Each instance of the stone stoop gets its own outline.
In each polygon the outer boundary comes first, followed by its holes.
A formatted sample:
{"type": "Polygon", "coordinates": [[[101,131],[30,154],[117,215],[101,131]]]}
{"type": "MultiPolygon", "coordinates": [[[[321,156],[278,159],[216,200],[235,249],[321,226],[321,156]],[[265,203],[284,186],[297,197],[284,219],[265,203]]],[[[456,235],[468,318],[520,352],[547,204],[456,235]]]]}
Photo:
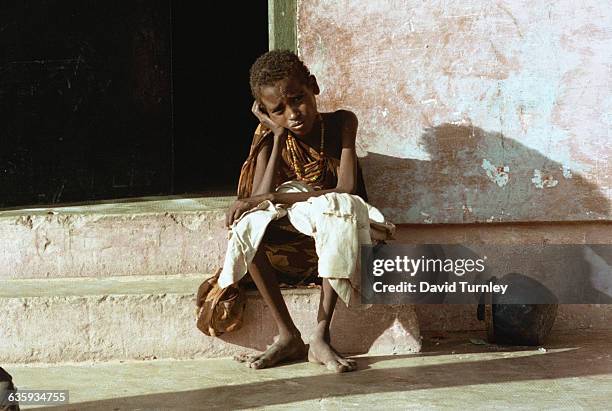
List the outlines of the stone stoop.
{"type": "MultiPolygon", "coordinates": [[[[179,276],[131,276],[100,278],[18,279],[0,281],[0,312],[4,313],[0,326],[0,364],[15,363],[44,363],[167,358],[181,359],[227,357],[239,353],[265,349],[276,332],[276,328],[262,299],[256,291],[249,292],[243,328],[220,338],[209,337],[200,332],[195,326],[195,291],[207,275],[183,275],[179,276]]],[[[342,353],[401,354],[418,352],[422,346],[414,306],[372,306],[347,309],[340,301],[332,325],[332,343],[342,353]]],[[[319,288],[311,289],[291,289],[282,291],[289,309],[305,340],[314,329],[319,298],[319,288]]]]}
{"type": "MultiPolygon", "coordinates": [[[[119,200],[61,207],[21,209],[0,211],[0,312],[6,313],[0,326],[0,363],[20,363],[161,358],[212,358],[265,349],[277,332],[265,305],[257,292],[250,293],[243,328],[220,339],[205,336],[195,327],[195,291],[207,275],[194,273],[211,273],[222,264],[227,242],[227,231],[224,226],[225,211],[235,197],[186,198],[175,196],[119,200]]],[[[333,326],[334,345],[340,352],[389,354],[419,352],[420,336],[414,307],[408,306],[402,308],[379,306],[348,310],[339,303],[333,326]]],[[[318,289],[284,290],[288,307],[304,337],[310,335],[315,324],[319,293],[318,289]]]]}
{"type": "MultiPolygon", "coordinates": [[[[243,329],[220,338],[205,337],[195,326],[195,291],[207,275],[191,273],[211,273],[222,264],[228,233],[224,226],[225,211],[235,197],[186,198],[175,196],[121,200],[85,205],[0,211],[0,311],[5,315],[0,324],[0,363],[19,363],[158,358],[209,358],[229,356],[239,352],[263,350],[276,331],[267,309],[257,293],[250,294],[243,329]]],[[[401,354],[420,351],[419,319],[424,332],[482,331],[484,324],[477,321],[473,305],[420,306],[373,306],[347,309],[339,302],[332,329],[335,346],[343,353],[401,354]]],[[[398,227],[397,241],[405,244],[508,243],[609,243],[609,224],[561,227],[552,224],[539,227],[507,226],[442,226],[412,225],[398,227]]],[[[560,306],[555,330],[611,329],[612,305],[592,305],[560,306]]],[[[305,338],[314,327],[318,303],[319,289],[284,290],[288,306],[305,338]]],[[[523,266],[530,261],[517,259],[523,266]]]]}
{"type": "Polygon", "coordinates": [[[96,277],[163,275],[213,272],[222,263],[227,243],[227,231],[224,226],[225,212],[235,197],[182,198],[176,197],[146,198],[65,207],[21,209],[0,211],[0,279],[23,278],[96,277]]]}

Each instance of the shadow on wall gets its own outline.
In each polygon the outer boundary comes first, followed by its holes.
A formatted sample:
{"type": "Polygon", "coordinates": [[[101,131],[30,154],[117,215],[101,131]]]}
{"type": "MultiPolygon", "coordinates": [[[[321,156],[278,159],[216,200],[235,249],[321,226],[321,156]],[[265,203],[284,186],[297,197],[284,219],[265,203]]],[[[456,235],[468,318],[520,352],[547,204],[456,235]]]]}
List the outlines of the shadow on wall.
{"type": "Polygon", "coordinates": [[[371,203],[381,209],[391,220],[401,222],[450,223],[529,221],[600,220],[611,218],[610,200],[601,193],[597,186],[564,166],[525,146],[496,132],[487,132],[477,127],[445,123],[425,130],[421,138],[421,143],[432,159],[426,161],[411,159],[403,159],[372,153],[360,159],[364,172],[371,203]]]}

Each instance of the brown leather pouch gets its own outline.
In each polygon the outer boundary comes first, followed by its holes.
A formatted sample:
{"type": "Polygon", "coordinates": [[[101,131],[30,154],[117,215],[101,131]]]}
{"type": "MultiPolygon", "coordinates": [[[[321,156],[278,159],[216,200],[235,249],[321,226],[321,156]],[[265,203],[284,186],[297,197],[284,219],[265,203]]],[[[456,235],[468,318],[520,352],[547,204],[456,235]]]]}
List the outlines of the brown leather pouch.
{"type": "Polygon", "coordinates": [[[200,285],[197,293],[196,302],[197,308],[196,312],[197,320],[197,327],[205,334],[211,336],[220,336],[221,334],[237,330],[241,328],[246,299],[243,287],[238,284],[231,285],[223,289],[218,286],[218,278],[222,269],[218,269],[214,276],[206,280],[200,285]]]}

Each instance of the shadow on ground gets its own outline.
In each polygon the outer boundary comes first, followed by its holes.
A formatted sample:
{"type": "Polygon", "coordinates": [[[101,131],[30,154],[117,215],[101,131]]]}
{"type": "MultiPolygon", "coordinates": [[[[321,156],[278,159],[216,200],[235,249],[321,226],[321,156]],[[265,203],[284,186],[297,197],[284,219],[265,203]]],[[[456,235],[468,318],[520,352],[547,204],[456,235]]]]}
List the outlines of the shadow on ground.
{"type": "MultiPolygon", "coordinates": [[[[338,398],[377,393],[410,393],[411,391],[496,384],[588,377],[612,373],[612,359],[605,348],[610,336],[605,334],[596,341],[590,336],[583,336],[575,341],[556,344],[546,352],[531,348],[506,348],[494,346],[478,346],[465,343],[445,342],[438,346],[426,345],[424,353],[411,356],[388,356],[357,359],[362,370],[351,373],[336,375],[317,369],[320,374],[307,376],[293,377],[298,367],[302,370],[315,365],[294,364],[271,370],[254,371],[237,364],[228,367],[230,376],[206,375],[206,370],[202,370],[203,379],[214,381],[218,386],[196,390],[144,395],[81,403],[66,407],[47,408],[52,409],[86,410],[105,409],[112,410],[162,408],[192,409],[266,407],[327,398],[338,398]],[[257,379],[258,381],[245,383],[240,381],[257,379]],[[479,356],[470,352],[488,353],[479,356]]],[[[172,381],[168,381],[168,389],[172,389],[172,381]]]]}

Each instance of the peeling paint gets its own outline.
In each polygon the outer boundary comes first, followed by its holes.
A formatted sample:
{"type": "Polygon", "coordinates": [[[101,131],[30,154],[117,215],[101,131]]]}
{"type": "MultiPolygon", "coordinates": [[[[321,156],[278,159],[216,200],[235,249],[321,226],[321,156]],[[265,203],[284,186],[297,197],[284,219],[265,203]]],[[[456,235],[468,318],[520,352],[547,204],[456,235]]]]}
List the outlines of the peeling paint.
{"type": "Polygon", "coordinates": [[[419,213],[426,218],[422,221],[427,224],[432,224],[432,222],[433,222],[431,217],[428,213],[422,212],[419,213]]]}
{"type": "Polygon", "coordinates": [[[28,215],[29,216],[20,216],[20,217],[16,219],[16,224],[24,226],[30,229],[34,228],[33,227],[33,224],[32,217],[28,215]]]}
{"type": "Polygon", "coordinates": [[[426,100],[422,100],[420,103],[424,105],[426,104],[430,104],[434,103],[433,104],[437,103],[437,100],[435,99],[428,99],[426,100]]]}
{"type": "Polygon", "coordinates": [[[554,187],[558,185],[558,181],[554,179],[551,175],[543,176],[541,170],[535,168],[533,176],[531,180],[537,188],[550,188],[554,187]]]}
{"type": "Polygon", "coordinates": [[[538,221],[611,220],[612,200],[610,177],[610,116],[612,101],[609,96],[610,60],[609,6],[595,0],[576,2],[525,1],[447,0],[441,8],[439,2],[390,2],[310,0],[298,2],[299,52],[323,89],[317,100],[322,109],[328,111],[346,107],[356,113],[360,122],[356,144],[372,203],[390,211],[389,218],[398,223],[422,223],[424,216],[419,212],[424,209],[433,223],[485,222],[494,215],[494,221],[538,221]],[[461,206],[471,205],[473,213],[461,206]],[[558,190],[541,190],[553,187],[563,188],[558,190]],[[513,179],[509,185],[509,169],[513,179]]]}
{"type": "Polygon", "coordinates": [[[487,176],[489,180],[495,183],[500,187],[504,187],[508,183],[509,179],[509,166],[503,166],[497,167],[492,164],[489,160],[483,159],[481,166],[486,172],[487,176]]]}

